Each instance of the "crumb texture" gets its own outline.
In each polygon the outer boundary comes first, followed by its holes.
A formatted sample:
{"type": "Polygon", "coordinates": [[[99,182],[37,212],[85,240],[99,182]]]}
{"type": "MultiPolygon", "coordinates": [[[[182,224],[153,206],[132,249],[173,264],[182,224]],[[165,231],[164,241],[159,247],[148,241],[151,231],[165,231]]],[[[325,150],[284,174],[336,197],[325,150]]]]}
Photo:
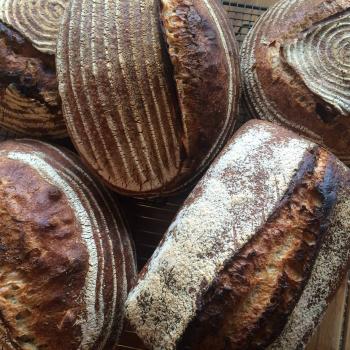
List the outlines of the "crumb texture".
{"type": "Polygon", "coordinates": [[[140,337],[150,346],[155,349],[174,349],[197,312],[203,295],[213,283],[218,274],[224,267],[226,262],[234,256],[254,237],[256,233],[266,222],[287,191],[291,182],[308,151],[315,147],[312,143],[298,138],[289,132],[267,123],[257,121],[244,127],[224,150],[184,204],[176,219],[169,229],[163,242],[157,250],[136,286],[129,295],[126,308],[128,319],[140,337]]]}

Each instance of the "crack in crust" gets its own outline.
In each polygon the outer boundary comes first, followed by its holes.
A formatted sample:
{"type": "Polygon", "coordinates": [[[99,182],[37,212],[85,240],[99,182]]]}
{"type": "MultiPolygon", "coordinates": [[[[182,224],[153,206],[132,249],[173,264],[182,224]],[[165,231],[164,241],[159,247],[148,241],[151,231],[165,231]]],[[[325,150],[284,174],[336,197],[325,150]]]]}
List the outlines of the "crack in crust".
{"type": "Polygon", "coordinates": [[[298,301],[308,277],[328,226],[328,219],[335,202],[334,192],[337,185],[332,159],[326,151],[318,150],[317,154],[310,157],[306,161],[294,180],[293,185],[273,215],[251,241],[242,248],[240,252],[228,261],[210,289],[199,302],[197,315],[187,329],[179,348],[184,349],[234,349],[245,350],[264,349],[281,332],[289,315],[298,301]]]}

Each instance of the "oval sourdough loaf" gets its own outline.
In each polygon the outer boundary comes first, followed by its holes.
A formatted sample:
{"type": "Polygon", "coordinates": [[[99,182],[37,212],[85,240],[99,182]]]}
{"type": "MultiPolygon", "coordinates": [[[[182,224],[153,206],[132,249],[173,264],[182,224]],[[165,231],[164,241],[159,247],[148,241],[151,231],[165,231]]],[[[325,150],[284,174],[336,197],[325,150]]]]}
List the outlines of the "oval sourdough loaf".
{"type": "Polygon", "coordinates": [[[56,74],[54,53],[56,49],[57,33],[62,15],[68,0],[0,0],[0,126],[17,133],[37,137],[61,138],[67,135],[66,129],[62,114],[56,74]]]}
{"type": "Polygon", "coordinates": [[[142,340],[152,349],[196,349],[207,350],[236,349],[242,350],[265,349],[302,349],[325,311],[328,301],[345,275],[350,255],[350,171],[339,160],[322,148],[281,127],[262,121],[253,121],[245,125],[225,148],[186,201],[149,263],[141,273],[137,284],[129,295],[126,308],[127,318],[142,340]]]}
{"type": "Polygon", "coordinates": [[[72,0],[66,13],[58,40],[57,64],[60,92],[63,102],[64,115],[71,136],[80,154],[95,172],[112,188],[121,193],[142,196],[163,195],[180,191],[202,173],[222,147],[233,129],[239,96],[239,75],[237,47],[233,33],[220,3],[215,0],[168,0],[94,1],[72,0]]]}
{"type": "Polygon", "coordinates": [[[74,155],[39,141],[4,141],[0,146],[0,305],[1,312],[0,331],[0,346],[5,349],[40,350],[112,349],[116,343],[122,327],[125,301],[128,289],[135,275],[135,266],[133,248],[118,208],[105,189],[92,178],[74,155]]]}
{"type": "Polygon", "coordinates": [[[350,165],[350,94],[349,90],[350,70],[350,45],[348,39],[350,32],[350,1],[338,0],[281,0],[265,14],[264,14],[245,40],[241,52],[243,81],[245,99],[252,116],[276,122],[328,147],[343,161],[350,165]]]}

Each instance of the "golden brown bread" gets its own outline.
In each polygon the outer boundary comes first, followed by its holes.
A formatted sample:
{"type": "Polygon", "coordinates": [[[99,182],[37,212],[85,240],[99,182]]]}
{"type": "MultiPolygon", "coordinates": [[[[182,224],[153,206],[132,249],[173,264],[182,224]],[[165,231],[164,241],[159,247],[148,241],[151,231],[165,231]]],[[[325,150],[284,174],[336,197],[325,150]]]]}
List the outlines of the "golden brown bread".
{"type": "Polygon", "coordinates": [[[350,98],[348,84],[350,78],[349,61],[349,47],[347,39],[350,30],[348,18],[349,18],[350,4],[348,0],[301,0],[281,0],[264,14],[243,43],[241,54],[244,98],[252,116],[278,123],[327,147],[346,163],[350,165],[350,98]]]}
{"type": "Polygon", "coordinates": [[[6,141],[0,145],[0,329],[0,345],[9,349],[37,350],[109,349],[116,345],[123,323],[124,303],[127,291],[135,275],[135,263],[132,245],[118,208],[105,189],[88,174],[77,157],[70,153],[38,141],[24,140],[20,141],[6,141]]]}
{"type": "Polygon", "coordinates": [[[96,1],[92,7],[88,1],[72,0],[66,14],[59,37],[57,60],[59,83],[65,117],[70,134],[79,152],[89,166],[112,188],[121,193],[142,196],[164,195],[182,190],[205,170],[229,136],[234,126],[239,94],[239,76],[237,46],[223,9],[217,0],[168,0],[96,1]]]}
{"type": "Polygon", "coordinates": [[[142,340],[152,349],[277,349],[302,349],[321,318],[331,297],[346,273],[350,257],[350,220],[350,171],[330,153],[311,142],[301,138],[285,129],[266,122],[255,121],[249,123],[238,132],[217,159],[186,201],[149,263],[141,273],[138,282],[128,297],[126,309],[129,322],[142,340]]]}
{"type": "Polygon", "coordinates": [[[36,1],[18,0],[0,0],[0,126],[17,134],[38,137],[63,138],[67,135],[66,129],[62,114],[56,74],[54,53],[55,53],[58,26],[66,4],[67,0],[40,0],[36,1]]]}

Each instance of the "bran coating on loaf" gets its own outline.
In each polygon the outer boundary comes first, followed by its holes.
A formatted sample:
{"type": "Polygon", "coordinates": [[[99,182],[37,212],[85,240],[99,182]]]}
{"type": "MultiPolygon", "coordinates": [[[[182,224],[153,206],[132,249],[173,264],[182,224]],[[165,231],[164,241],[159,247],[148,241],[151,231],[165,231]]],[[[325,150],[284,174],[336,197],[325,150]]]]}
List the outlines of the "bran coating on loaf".
{"type": "Polygon", "coordinates": [[[209,289],[198,302],[197,315],[189,325],[179,347],[183,349],[263,349],[268,345],[280,334],[299,298],[306,283],[328,227],[330,217],[336,199],[335,194],[338,186],[336,170],[333,157],[324,150],[316,149],[307,155],[284,198],[266,223],[244,247],[226,263],[224,268],[218,275],[209,289]]]}
{"type": "Polygon", "coordinates": [[[350,98],[347,82],[350,76],[348,62],[346,34],[349,30],[349,2],[344,0],[328,1],[314,0],[299,1],[294,0],[279,2],[267,11],[248,35],[242,47],[241,53],[243,82],[245,100],[252,116],[278,123],[327,147],[346,163],[350,163],[350,122],[350,98]]]}

